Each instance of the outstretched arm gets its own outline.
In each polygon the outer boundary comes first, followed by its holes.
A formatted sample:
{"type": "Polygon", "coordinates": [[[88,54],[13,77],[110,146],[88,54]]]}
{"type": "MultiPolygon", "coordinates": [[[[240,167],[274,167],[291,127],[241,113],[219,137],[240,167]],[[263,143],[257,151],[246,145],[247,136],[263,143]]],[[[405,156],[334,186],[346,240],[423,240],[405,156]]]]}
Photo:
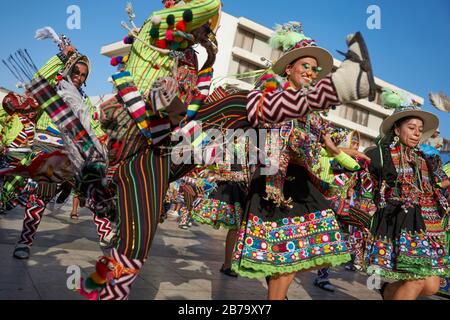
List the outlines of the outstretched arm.
{"type": "Polygon", "coordinates": [[[251,91],[248,96],[247,110],[250,123],[255,127],[262,123],[279,123],[303,117],[310,111],[315,110],[325,110],[340,104],[337,94],[330,77],[321,80],[307,93],[302,90],[297,91],[293,90],[289,90],[273,93],[267,93],[257,90],[251,91]]]}

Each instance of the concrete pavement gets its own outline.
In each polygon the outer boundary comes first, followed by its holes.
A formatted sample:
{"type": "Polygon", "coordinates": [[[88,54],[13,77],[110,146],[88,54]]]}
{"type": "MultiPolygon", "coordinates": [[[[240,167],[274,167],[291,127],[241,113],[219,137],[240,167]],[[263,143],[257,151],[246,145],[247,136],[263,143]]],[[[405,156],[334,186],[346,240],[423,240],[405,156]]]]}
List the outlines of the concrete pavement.
{"type": "MultiPolygon", "coordinates": [[[[69,219],[70,203],[52,212],[46,210],[28,261],[20,261],[13,258],[12,253],[21,229],[23,208],[18,208],[0,217],[0,300],[84,300],[79,295],[67,289],[66,283],[69,275],[65,272],[69,266],[76,265],[80,266],[84,276],[93,271],[93,266],[102,253],[97,243],[95,228],[89,210],[80,209],[80,219],[76,221],[69,219]]],[[[264,300],[266,296],[266,285],[264,280],[259,281],[242,278],[230,278],[219,272],[223,260],[226,231],[222,230],[217,231],[207,226],[194,226],[188,230],[180,230],[173,218],[160,225],[154,241],[150,256],[132,289],[131,300],[264,300]]],[[[363,274],[348,271],[340,267],[332,270],[331,280],[337,289],[335,293],[329,293],[313,286],[314,272],[305,272],[298,275],[289,292],[289,300],[380,300],[379,294],[366,288],[367,277],[363,274]]],[[[431,299],[441,299],[436,296],[431,299]]]]}

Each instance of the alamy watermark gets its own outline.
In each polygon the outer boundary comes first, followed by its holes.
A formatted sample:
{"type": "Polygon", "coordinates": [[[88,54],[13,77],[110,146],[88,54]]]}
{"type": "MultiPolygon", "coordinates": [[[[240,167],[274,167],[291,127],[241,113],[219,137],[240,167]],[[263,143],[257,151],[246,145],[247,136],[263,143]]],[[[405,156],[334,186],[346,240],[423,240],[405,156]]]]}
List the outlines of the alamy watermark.
{"type": "MultiPolygon", "coordinates": [[[[370,290],[379,290],[381,289],[381,285],[382,279],[380,275],[375,273],[373,273],[367,280],[367,288],[370,290]]],[[[371,269],[369,266],[368,272],[372,274],[371,269]]]]}
{"type": "Polygon", "coordinates": [[[188,127],[172,134],[171,139],[177,145],[171,149],[171,157],[174,164],[179,165],[183,164],[190,165],[194,164],[208,166],[214,164],[237,165],[252,165],[263,164],[261,174],[268,176],[277,174],[279,167],[279,162],[282,143],[277,143],[281,140],[282,129],[250,129],[245,131],[241,129],[236,130],[230,129],[221,130],[213,128],[203,131],[201,122],[194,122],[188,127]],[[266,139],[270,138],[274,143],[266,145],[266,139]],[[238,148],[242,152],[235,152],[238,148]]]}
{"type": "Polygon", "coordinates": [[[72,265],[67,268],[67,269],[66,273],[70,275],[67,279],[66,284],[68,289],[74,291],[72,290],[76,290],[80,289],[81,285],[81,268],[76,265],[72,265]]]}
{"type": "Polygon", "coordinates": [[[75,5],[70,5],[69,7],[68,5],[66,12],[69,16],[67,19],[66,23],[67,29],[72,30],[80,30],[81,28],[81,9],[79,6],[75,5]]]}
{"type": "Polygon", "coordinates": [[[367,14],[371,15],[367,18],[367,28],[370,30],[380,30],[381,28],[381,8],[377,5],[370,5],[367,9],[367,14]]]}

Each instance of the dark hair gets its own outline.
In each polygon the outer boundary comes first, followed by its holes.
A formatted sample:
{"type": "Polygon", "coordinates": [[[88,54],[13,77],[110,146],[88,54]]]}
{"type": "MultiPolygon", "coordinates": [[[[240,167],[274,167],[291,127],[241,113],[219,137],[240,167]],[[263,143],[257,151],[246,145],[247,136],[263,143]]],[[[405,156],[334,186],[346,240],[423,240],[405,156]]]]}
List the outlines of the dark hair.
{"type": "MultiPolygon", "coordinates": [[[[381,153],[380,155],[383,165],[380,169],[380,178],[379,176],[380,181],[385,180],[387,184],[393,187],[398,177],[398,175],[396,171],[395,166],[392,159],[390,147],[396,136],[394,130],[395,124],[384,137],[380,139],[378,143],[378,147],[381,153]]],[[[402,119],[398,121],[402,121],[402,119]]]]}
{"type": "Polygon", "coordinates": [[[410,116],[408,117],[402,118],[395,122],[394,126],[392,127],[397,128],[398,128],[404,124],[406,122],[413,119],[419,119],[423,122],[425,121],[421,118],[417,116],[410,116]]]}
{"type": "MultiPolygon", "coordinates": [[[[380,150],[381,154],[380,156],[383,162],[383,168],[381,168],[380,177],[387,182],[387,184],[394,187],[397,179],[398,179],[398,174],[392,159],[390,147],[392,144],[396,135],[394,130],[399,127],[406,122],[412,119],[420,119],[423,121],[420,117],[415,116],[411,116],[400,119],[395,123],[391,129],[378,143],[378,147],[380,150]]],[[[428,169],[429,176],[431,184],[435,181],[434,177],[433,166],[429,159],[426,156],[425,158],[428,169]]]]}

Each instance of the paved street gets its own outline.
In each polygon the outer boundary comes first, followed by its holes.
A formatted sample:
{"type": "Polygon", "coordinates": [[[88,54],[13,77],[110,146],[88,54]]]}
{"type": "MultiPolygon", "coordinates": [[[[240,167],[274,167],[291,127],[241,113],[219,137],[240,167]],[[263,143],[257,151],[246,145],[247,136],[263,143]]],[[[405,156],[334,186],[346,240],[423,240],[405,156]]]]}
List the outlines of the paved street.
{"type": "MultiPolygon", "coordinates": [[[[66,271],[68,266],[79,265],[85,276],[92,271],[97,258],[102,254],[97,244],[94,224],[88,211],[84,209],[80,210],[80,220],[74,221],[69,218],[70,207],[67,205],[52,212],[47,210],[40,227],[32,252],[31,258],[27,261],[18,261],[11,256],[21,228],[23,209],[19,208],[12,211],[5,216],[0,216],[0,299],[66,300],[83,299],[66,288],[67,276],[66,271]]],[[[266,285],[264,280],[259,281],[242,278],[234,279],[223,275],[219,272],[223,259],[225,231],[218,231],[206,226],[194,226],[189,230],[180,230],[172,218],[160,226],[149,259],[133,288],[131,299],[138,300],[264,300],[266,296],[266,285]]],[[[289,300],[327,300],[331,299],[348,300],[379,300],[380,296],[366,287],[366,275],[350,272],[342,268],[335,268],[332,273],[332,281],[338,290],[334,293],[327,293],[313,285],[314,271],[299,274],[289,292],[289,300]]]]}

